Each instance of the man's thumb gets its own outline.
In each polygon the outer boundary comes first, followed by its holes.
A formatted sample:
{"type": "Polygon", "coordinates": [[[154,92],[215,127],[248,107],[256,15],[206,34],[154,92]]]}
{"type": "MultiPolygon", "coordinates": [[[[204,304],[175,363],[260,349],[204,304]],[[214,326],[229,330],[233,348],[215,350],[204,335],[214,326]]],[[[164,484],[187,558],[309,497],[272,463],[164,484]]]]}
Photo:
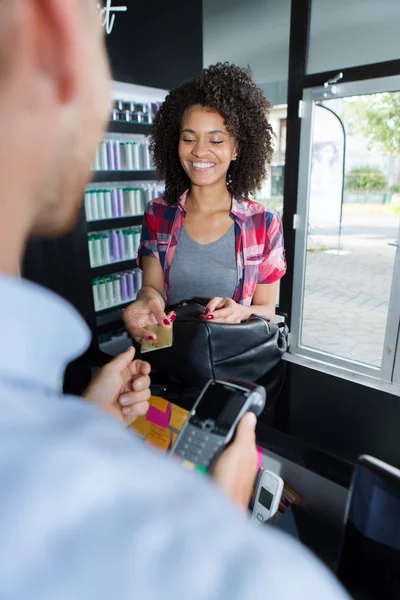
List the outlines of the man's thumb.
{"type": "Polygon", "coordinates": [[[254,441],[255,444],[255,430],[257,422],[257,416],[252,412],[247,412],[242,418],[237,426],[235,440],[240,441],[247,443],[254,441]]]}
{"type": "Polygon", "coordinates": [[[127,350],[116,357],[111,361],[106,366],[114,371],[121,372],[125,368],[129,366],[133,360],[135,355],[135,348],[132,346],[127,349],[127,350]]]}

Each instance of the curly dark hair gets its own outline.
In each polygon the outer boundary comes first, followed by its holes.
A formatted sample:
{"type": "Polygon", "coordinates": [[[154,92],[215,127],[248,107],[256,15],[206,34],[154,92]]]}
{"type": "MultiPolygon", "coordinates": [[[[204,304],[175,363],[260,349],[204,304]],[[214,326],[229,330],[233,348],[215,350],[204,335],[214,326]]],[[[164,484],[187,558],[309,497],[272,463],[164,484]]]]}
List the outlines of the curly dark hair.
{"type": "Polygon", "coordinates": [[[245,196],[254,193],[266,176],[266,165],[271,161],[274,133],[268,119],[270,104],[259,87],[253,82],[250,71],[226,62],[213,65],[203,71],[193,79],[176,88],[169,93],[156,116],[150,130],[150,147],[153,152],[155,165],[160,175],[166,182],[165,198],[170,205],[175,204],[183,192],[190,187],[190,180],[181,165],[178,154],[181,121],[185,110],[194,105],[200,105],[216,111],[223,117],[228,131],[236,140],[238,147],[238,159],[231,163],[227,175],[227,183],[234,194],[245,196]]]}

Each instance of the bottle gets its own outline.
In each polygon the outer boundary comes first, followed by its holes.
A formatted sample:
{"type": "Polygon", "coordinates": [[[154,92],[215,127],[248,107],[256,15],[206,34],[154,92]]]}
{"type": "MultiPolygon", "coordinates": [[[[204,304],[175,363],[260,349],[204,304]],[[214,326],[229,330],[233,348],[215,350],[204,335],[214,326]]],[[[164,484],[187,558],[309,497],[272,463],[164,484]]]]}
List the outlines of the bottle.
{"type": "Polygon", "coordinates": [[[109,241],[108,234],[102,234],[101,236],[102,252],[103,260],[103,264],[109,265],[111,261],[110,246],[109,241]]]}
{"type": "Polygon", "coordinates": [[[126,142],[124,145],[125,162],[126,168],[127,170],[132,171],[133,169],[133,158],[132,145],[130,142],[126,142]]]}
{"type": "Polygon", "coordinates": [[[100,160],[101,170],[108,170],[108,155],[107,146],[106,142],[103,141],[100,145],[100,160]]]}
{"type": "Polygon", "coordinates": [[[135,296],[134,289],[134,281],[133,274],[134,273],[131,272],[127,273],[127,290],[128,300],[133,300],[135,296]]]}
{"type": "Polygon", "coordinates": [[[93,236],[89,234],[88,239],[89,257],[90,261],[90,265],[92,268],[96,266],[97,266],[96,263],[94,253],[94,246],[93,248],[94,243],[93,236]]]}
{"type": "Polygon", "coordinates": [[[136,188],[134,193],[135,195],[135,215],[139,215],[143,214],[143,190],[139,188],[136,188]]]}
{"type": "Polygon", "coordinates": [[[115,305],[118,305],[122,303],[121,293],[120,280],[120,276],[118,275],[114,275],[113,280],[114,295],[115,305]]]}
{"type": "Polygon", "coordinates": [[[141,164],[139,147],[139,143],[137,142],[133,142],[132,146],[133,150],[133,170],[140,170],[141,168],[141,164]]]}
{"type": "Polygon", "coordinates": [[[135,190],[133,189],[129,189],[128,192],[128,213],[130,216],[134,216],[138,213],[136,213],[135,202],[135,190]]]}
{"type": "Polygon", "coordinates": [[[106,283],[106,289],[108,304],[110,306],[115,306],[114,289],[113,283],[111,277],[107,277],[105,281],[106,283]]]}
{"type": "Polygon", "coordinates": [[[112,189],[111,193],[112,203],[112,213],[113,217],[118,217],[119,215],[118,195],[116,189],[112,189]]]}
{"type": "Polygon", "coordinates": [[[100,299],[99,291],[97,281],[98,280],[94,279],[92,281],[92,288],[94,304],[94,308],[95,312],[96,312],[102,308],[101,304],[100,299]]]}
{"type": "Polygon", "coordinates": [[[99,219],[102,220],[106,218],[105,212],[104,199],[104,195],[102,190],[98,190],[96,194],[97,198],[98,207],[99,219]]]}
{"type": "Polygon", "coordinates": [[[98,282],[99,295],[100,299],[100,304],[102,308],[105,308],[109,306],[107,299],[106,286],[104,278],[100,278],[97,280],[98,282]]]}
{"type": "Polygon", "coordinates": [[[89,222],[93,220],[92,209],[91,195],[90,192],[85,192],[84,199],[85,211],[86,221],[89,222]]]}
{"type": "Polygon", "coordinates": [[[119,251],[119,247],[117,234],[115,230],[113,230],[109,232],[110,245],[110,254],[112,261],[118,261],[120,260],[119,251]]]}
{"type": "Polygon", "coordinates": [[[121,281],[121,296],[122,302],[126,302],[128,298],[127,279],[127,277],[125,273],[124,272],[121,276],[120,283],[121,281]]]}
{"type": "Polygon", "coordinates": [[[119,216],[125,216],[124,205],[124,198],[123,191],[120,187],[117,191],[118,197],[118,204],[119,216]]]}
{"type": "Polygon", "coordinates": [[[126,232],[127,233],[126,237],[127,245],[127,254],[129,258],[130,259],[134,259],[136,255],[135,254],[134,231],[131,229],[126,232]]]}
{"type": "Polygon", "coordinates": [[[124,238],[122,231],[117,231],[118,242],[119,254],[119,260],[123,261],[124,260],[126,259],[125,251],[124,238]]]}
{"type": "Polygon", "coordinates": [[[114,147],[114,161],[115,169],[120,171],[122,167],[121,162],[121,152],[120,143],[119,141],[115,141],[113,145],[114,147]]]}
{"type": "Polygon", "coordinates": [[[95,221],[99,220],[99,210],[97,198],[97,191],[93,190],[89,193],[91,194],[92,206],[92,213],[93,221],[95,221]]]}
{"type": "Polygon", "coordinates": [[[97,267],[105,263],[104,262],[102,250],[102,244],[101,235],[98,234],[93,236],[94,240],[94,255],[97,267]]]}
{"type": "Polygon", "coordinates": [[[115,163],[114,146],[114,142],[112,141],[108,141],[106,142],[107,146],[107,150],[108,166],[108,170],[116,170],[115,163]]]}
{"type": "Polygon", "coordinates": [[[105,209],[106,219],[109,219],[113,217],[112,208],[112,202],[111,191],[109,190],[103,190],[104,197],[105,201],[105,209]]]}

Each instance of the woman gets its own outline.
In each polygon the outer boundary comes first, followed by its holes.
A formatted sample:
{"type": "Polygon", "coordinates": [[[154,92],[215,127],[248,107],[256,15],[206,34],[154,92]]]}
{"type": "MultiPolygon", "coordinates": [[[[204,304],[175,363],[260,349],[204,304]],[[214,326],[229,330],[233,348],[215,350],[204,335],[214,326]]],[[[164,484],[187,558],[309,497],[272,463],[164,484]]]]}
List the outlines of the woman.
{"type": "Polygon", "coordinates": [[[266,165],[270,162],[273,150],[273,132],[268,120],[269,104],[262,92],[254,83],[248,71],[233,65],[219,63],[201,72],[197,77],[172,91],[159,110],[151,129],[151,143],[155,164],[166,183],[165,195],[149,203],[146,208],[138,259],[143,272],[143,286],[136,301],[126,309],[124,316],[127,326],[137,341],[156,338],[144,329],[151,324],[171,325],[175,317],[174,312],[165,313],[165,307],[193,297],[210,298],[203,318],[217,323],[238,323],[246,320],[255,313],[274,319],[278,282],[286,270],[283,246],[282,225],[279,216],[257,202],[247,199],[260,185],[266,174],[266,165]]]}

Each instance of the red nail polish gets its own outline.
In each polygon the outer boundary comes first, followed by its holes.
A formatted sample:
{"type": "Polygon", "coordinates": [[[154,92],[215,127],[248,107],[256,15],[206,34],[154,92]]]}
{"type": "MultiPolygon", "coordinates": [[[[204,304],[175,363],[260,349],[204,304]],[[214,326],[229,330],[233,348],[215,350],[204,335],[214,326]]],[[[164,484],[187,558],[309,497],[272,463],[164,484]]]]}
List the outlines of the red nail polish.
{"type": "Polygon", "coordinates": [[[154,340],[154,338],[150,336],[148,336],[144,339],[147,341],[154,340]]]}
{"type": "Polygon", "coordinates": [[[208,314],[206,318],[208,319],[206,320],[209,320],[214,319],[214,315],[210,314],[208,314]]]}
{"type": "Polygon", "coordinates": [[[208,308],[205,309],[205,314],[207,315],[210,311],[210,309],[208,308]]]}
{"type": "Polygon", "coordinates": [[[170,321],[173,322],[176,320],[176,314],[172,314],[170,318],[170,321]]]}
{"type": "Polygon", "coordinates": [[[164,319],[163,321],[164,325],[168,326],[169,324],[170,326],[170,321],[168,319],[164,319]]]}

